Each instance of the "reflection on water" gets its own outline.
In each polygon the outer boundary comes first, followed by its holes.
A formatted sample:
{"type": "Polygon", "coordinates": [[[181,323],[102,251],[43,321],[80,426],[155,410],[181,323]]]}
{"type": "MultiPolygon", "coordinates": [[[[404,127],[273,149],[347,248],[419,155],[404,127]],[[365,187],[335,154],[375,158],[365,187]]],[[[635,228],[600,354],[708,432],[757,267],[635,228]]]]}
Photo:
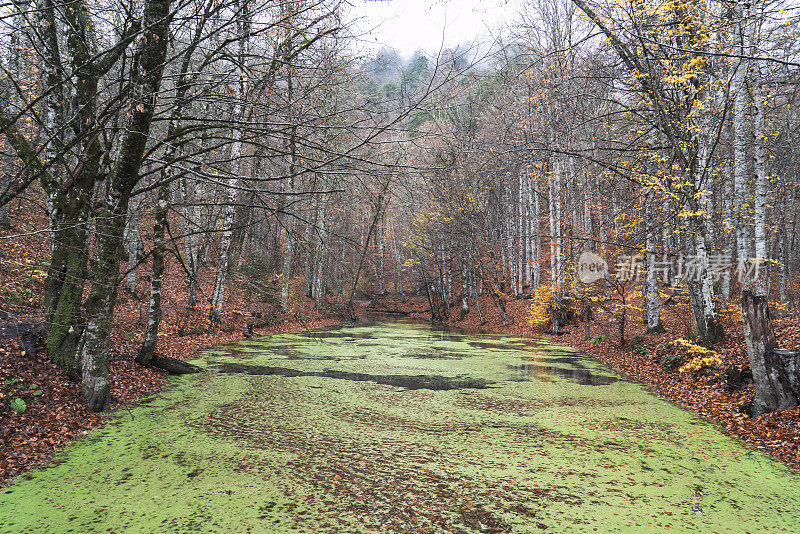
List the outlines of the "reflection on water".
{"type": "Polygon", "coordinates": [[[516,375],[511,378],[515,381],[534,380],[549,382],[553,380],[552,375],[556,375],[582,385],[599,386],[613,384],[620,379],[609,375],[598,374],[587,368],[576,363],[572,363],[573,367],[563,367],[555,365],[550,365],[526,362],[521,364],[509,365],[509,369],[515,371],[516,375]]]}
{"type": "Polygon", "coordinates": [[[475,379],[463,376],[451,377],[446,377],[438,375],[379,375],[331,370],[317,371],[308,371],[278,367],[252,365],[224,362],[219,362],[212,367],[221,373],[240,373],[252,375],[275,375],[289,377],[320,377],[356,381],[367,381],[414,390],[421,389],[427,389],[438,391],[461,389],[485,389],[493,383],[483,379],[475,379]]]}

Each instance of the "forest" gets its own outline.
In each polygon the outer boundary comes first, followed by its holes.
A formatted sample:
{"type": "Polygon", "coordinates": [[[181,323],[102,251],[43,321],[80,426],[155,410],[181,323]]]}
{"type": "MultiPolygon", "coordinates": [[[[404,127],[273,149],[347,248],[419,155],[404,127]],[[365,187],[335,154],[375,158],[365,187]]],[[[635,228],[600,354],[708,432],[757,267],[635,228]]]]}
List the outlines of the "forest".
{"type": "MultiPolygon", "coordinates": [[[[130,410],[139,398],[163,388],[166,374],[196,373],[195,352],[226,342],[359,320],[372,313],[411,316],[472,331],[542,338],[586,352],[673,402],[719,423],[734,436],[794,468],[800,467],[800,261],[797,223],[800,212],[800,12],[785,0],[617,0],[525,0],[508,10],[506,27],[487,48],[468,43],[405,55],[390,47],[371,47],[355,20],[360,3],[332,0],[0,0],[0,335],[3,339],[0,399],[3,451],[18,450],[0,462],[1,480],[46,461],[55,449],[106,420],[96,412],[130,410]],[[48,443],[25,445],[35,435],[48,443]]],[[[496,532],[514,530],[483,517],[480,524],[496,532]]]]}

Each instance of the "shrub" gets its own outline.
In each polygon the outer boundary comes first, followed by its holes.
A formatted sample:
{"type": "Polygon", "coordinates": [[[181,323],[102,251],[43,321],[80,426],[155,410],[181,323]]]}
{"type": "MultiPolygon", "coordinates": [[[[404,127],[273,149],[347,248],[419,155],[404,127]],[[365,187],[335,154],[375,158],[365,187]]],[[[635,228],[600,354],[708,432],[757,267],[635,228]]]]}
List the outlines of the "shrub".
{"type": "Polygon", "coordinates": [[[680,372],[703,372],[707,374],[716,374],[725,366],[723,361],[719,354],[712,350],[693,343],[691,341],[683,339],[676,339],[674,344],[683,348],[688,351],[689,357],[687,362],[680,368],[680,372]]]}
{"type": "MultiPolygon", "coordinates": [[[[532,300],[528,313],[528,319],[530,324],[536,329],[542,331],[548,331],[551,327],[555,293],[554,288],[546,284],[541,284],[535,296],[532,300]]],[[[562,326],[574,322],[579,314],[577,308],[579,303],[576,297],[576,289],[574,286],[576,282],[568,283],[562,288],[560,306],[559,310],[562,326]]]]}
{"type": "Polygon", "coordinates": [[[681,365],[683,361],[682,356],[672,353],[668,353],[661,356],[661,363],[663,367],[670,370],[674,370],[678,369],[681,365]]]}
{"type": "Polygon", "coordinates": [[[10,402],[9,406],[12,410],[19,414],[23,413],[26,409],[26,405],[25,401],[20,398],[15,398],[10,402]]]}

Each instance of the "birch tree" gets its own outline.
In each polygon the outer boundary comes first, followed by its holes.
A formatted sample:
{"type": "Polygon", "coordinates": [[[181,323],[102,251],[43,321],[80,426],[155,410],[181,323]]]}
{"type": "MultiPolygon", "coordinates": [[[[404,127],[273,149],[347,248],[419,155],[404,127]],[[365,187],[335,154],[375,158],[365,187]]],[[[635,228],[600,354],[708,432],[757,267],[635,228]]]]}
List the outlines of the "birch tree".
{"type": "Polygon", "coordinates": [[[681,33],[658,33],[657,26],[648,25],[647,6],[635,7],[629,14],[609,8],[606,16],[600,14],[584,0],[572,0],[603,33],[631,76],[631,82],[641,93],[653,118],[653,124],[669,145],[680,178],[666,180],[663,185],[680,199],[683,206],[688,234],[686,245],[697,267],[697,276],[687,280],[695,323],[704,345],[712,345],[722,339],[724,334],[716,309],[712,280],[708,273],[709,257],[709,232],[701,201],[703,184],[708,173],[708,168],[701,168],[704,135],[695,106],[704,99],[707,78],[703,70],[706,39],[701,7],[696,8],[686,5],[675,5],[673,12],[661,13],[661,17],[681,19],[681,33]],[[692,53],[677,60],[658,55],[665,49],[654,46],[639,46],[640,40],[650,43],[664,42],[668,45],[690,50],[692,53]],[[682,75],[677,75],[677,69],[681,69],[682,75]]]}
{"type": "Polygon", "coordinates": [[[251,22],[249,0],[243,0],[235,5],[237,54],[233,65],[234,77],[234,101],[231,116],[233,127],[233,142],[230,149],[230,173],[226,181],[227,195],[223,217],[219,256],[210,316],[211,323],[219,323],[224,305],[225,288],[229,267],[229,255],[232,238],[239,178],[242,161],[242,138],[245,130],[238,126],[243,120],[245,112],[244,103],[247,97],[248,81],[247,63],[249,54],[249,37],[251,22]]]}

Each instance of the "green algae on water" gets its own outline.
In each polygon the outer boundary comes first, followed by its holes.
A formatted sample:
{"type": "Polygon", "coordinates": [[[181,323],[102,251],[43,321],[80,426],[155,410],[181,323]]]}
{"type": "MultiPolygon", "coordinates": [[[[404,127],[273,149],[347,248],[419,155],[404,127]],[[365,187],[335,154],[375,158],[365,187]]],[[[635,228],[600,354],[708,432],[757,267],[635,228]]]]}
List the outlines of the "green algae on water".
{"type": "Polygon", "coordinates": [[[533,532],[654,531],[687,532],[796,532],[800,519],[799,478],[783,467],[720,433],[715,427],[627,382],[599,363],[568,350],[526,340],[495,336],[468,336],[413,324],[383,323],[256,339],[203,352],[195,362],[219,371],[175,379],[165,391],[134,409],[135,422],[125,413],[114,414],[111,423],[68,446],[51,468],[36,470],[0,491],[0,532],[533,532]],[[417,378],[414,388],[378,378],[397,376],[417,378]],[[251,374],[246,369],[277,368],[283,373],[251,374]],[[453,386],[437,390],[433,376],[453,386]]]}

